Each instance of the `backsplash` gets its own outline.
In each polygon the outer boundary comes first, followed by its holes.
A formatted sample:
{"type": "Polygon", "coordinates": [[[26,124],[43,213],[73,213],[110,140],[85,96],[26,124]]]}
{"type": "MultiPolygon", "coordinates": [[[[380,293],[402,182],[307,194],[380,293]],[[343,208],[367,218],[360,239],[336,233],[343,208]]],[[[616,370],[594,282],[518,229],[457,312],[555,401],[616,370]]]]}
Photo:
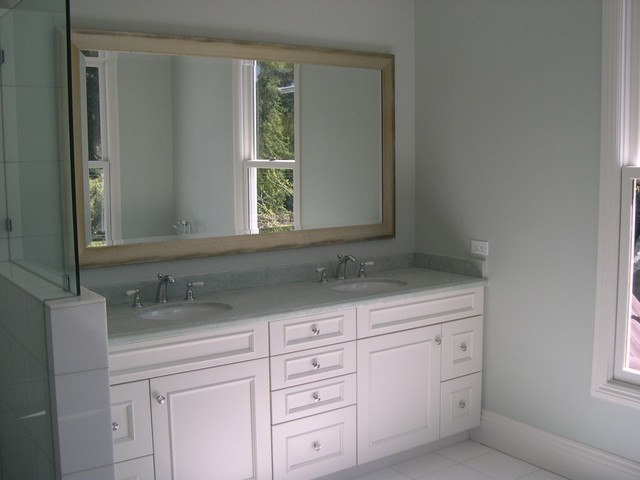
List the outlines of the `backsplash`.
{"type": "MultiPolygon", "coordinates": [[[[194,288],[194,296],[210,293],[246,288],[255,288],[270,285],[319,280],[319,274],[315,271],[319,267],[326,268],[327,275],[331,278],[336,267],[336,260],[329,262],[306,263],[224,272],[175,277],[175,283],[169,285],[169,299],[183,299],[189,282],[203,281],[205,286],[194,288]]],[[[367,274],[372,275],[385,271],[411,267],[423,268],[482,278],[486,277],[486,262],[482,260],[460,258],[418,253],[408,253],[375,257],[358,258],[357,262],[348,266],[349,277],[356,278],[360,261],[374,261],[374,265],[367,267],[367,274]]],[[[108,304],[116,305],[132,302],[132,298],[125,295],[126,290],[139,289],[142,302],[148,304],[154,301],[157,284],[156,279],[151,281],[126,283],[101,287],[91,287],[93,291],[106,298],[108,304]]],[[[158,271],[168,275],[162,268],[158,266],[158,271]]]]}

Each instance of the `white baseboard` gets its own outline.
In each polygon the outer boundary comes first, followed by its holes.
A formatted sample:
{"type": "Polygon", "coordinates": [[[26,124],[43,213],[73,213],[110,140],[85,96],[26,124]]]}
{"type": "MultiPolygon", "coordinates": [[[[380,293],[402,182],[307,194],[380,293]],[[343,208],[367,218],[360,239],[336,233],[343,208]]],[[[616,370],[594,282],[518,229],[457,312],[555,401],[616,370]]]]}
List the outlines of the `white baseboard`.
{"type": "Polygon", "coordinates": [[[481,426],[471,431],[470,439],[572,480],[640,480],[640,464],[606,452],[527,425],[488,411],[482,411],[481,426]]]}

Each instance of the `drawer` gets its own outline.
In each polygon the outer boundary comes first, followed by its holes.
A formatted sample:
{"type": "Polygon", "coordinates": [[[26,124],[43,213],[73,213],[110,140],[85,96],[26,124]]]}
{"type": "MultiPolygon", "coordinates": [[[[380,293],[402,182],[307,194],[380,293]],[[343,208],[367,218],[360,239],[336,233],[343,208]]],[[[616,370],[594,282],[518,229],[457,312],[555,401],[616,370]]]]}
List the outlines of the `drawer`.
{"type": "Polygon", "coordinates": [[[108,353],[111,383],[123,383],[152,377],[168,375],[198,369],[267,357],[269,353],[268,334],[268,326],[266,322],[259,322],[245,326],[216,329],[207,334],[202,333],[164,338],[111,347],[108,353]]]}
{"type": "Polygon", "coordinates": [[[352,405],[356,403],[356,374],[352,374],[276,391],[272,393],[272,423],[276,424],[352,405]]]}
{"type": "Polygon", "coordinates": [[[155,480],[155,472],[154,470],[153,455],[143,457],[115,464],[115,480],[155,480]]]}
{"type": "Polygon", "coordinates": [[[277,355],[305,349],[354,340],[356,335],[356,309],[349,309],[309,316],[299,317],[270,323],[270,341],[271,355],[277,355]]]}
{"type": "Polygon", "coordinates": [[[483,321],[483,316],[478,316],[442,324],[442,348],[441,377],[442,381],[481,371],[482,367],[483,321]]]}
{"type": "Polygon", "coordinates": [[[480,425],[481,409],[481,373],[477,373],[470,375],[461,377],[441,383],[441,403],[440,436],[441,438],[476,427],[480,425]]]}
{"type": "Polygon", "coordinates": [[[151,421],[149,388],[147,381],[111,386],[111,404],[112,428],[114,447],[114,461],[118,462],[148,455],[153,453],[151,433],[151,421]]]}
{"type": "Polygon", "coordinates": [[[271,389],[275,390],[352,373],[356,372],[356,343],[354,341],[345,343],[277,356],[271,358],[271,389]]]}
{"type": "Polygon", "coordinates": [[[289,422],[274,426],[272,431],[273,439],[273,464],[274,480],[307,480],[325,475],[354,466],[356,462],[356,406],[345,408],[289,422]]]}
{"type": "Polygon", "coordinates": [[[415,298],[394,301],[362,306],[357,308],[357,337],[361,338],[444,322],[482,314],[483,310],[484,290],[482,286],[474,289],[448,292],[415,298]]]}

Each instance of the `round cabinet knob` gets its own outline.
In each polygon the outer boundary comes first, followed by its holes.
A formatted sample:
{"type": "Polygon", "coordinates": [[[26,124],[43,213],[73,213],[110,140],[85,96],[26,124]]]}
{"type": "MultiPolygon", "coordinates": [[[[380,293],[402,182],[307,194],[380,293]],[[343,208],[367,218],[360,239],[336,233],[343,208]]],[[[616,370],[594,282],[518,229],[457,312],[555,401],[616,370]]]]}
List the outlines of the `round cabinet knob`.
{"type": "Polygon", "coordinates": [[[319,441],[315,441],[312,446],[316,452],[320,451],[322,446],[321,447],[321,443],[319,441]]]}
{"type": "Polygon", "coordinates": [[[459,408],[463,409],[467,406],[466,405],[465,401],[461,400],[458,404],[459,408]]]}
{"type": "Polygon", "coordinates": [[[313,360],[312,364],[313,368],[317,370],[318,369],[320,369],[320,364],[317,360],[313,360]]]}
{"type": "Polygon", "coordinates": [[[437,345],[441,345],[442,341],[441,337],[439,336],[438,335],[435,339],[436,346],[437,345]]]}
{"type": "Polygon", "coordinates": [[[316,402],[320,402],[321,400],[321,398],[318,392],[315,392],[312,396],[313,400],[316,402]]]}
{"type": "Polygon", "coordinates": [[[166,403],[166,397],[162,395],[158,395],[156,399],[158,403],[162,405],[166,403]]]}
{"type": "Polygon", "coordinates": [[[118,431],[120,427],[118,423],[117,422],[113,422],[112,425],[112,431],[114,432],[118,431]]]}
{"type": "Polygon", "coordinates": [[[467,351],[467,347],[466,343],[461,343],[463,344],[460,344],[458,348],[463,352],[466,352],[467,351]]]}
{"type": "Polygon", "coordinates": [[[320,334],[320,329],[315,326],[313,326],[311,330],[314,336],[316,336],[320,334]]]}

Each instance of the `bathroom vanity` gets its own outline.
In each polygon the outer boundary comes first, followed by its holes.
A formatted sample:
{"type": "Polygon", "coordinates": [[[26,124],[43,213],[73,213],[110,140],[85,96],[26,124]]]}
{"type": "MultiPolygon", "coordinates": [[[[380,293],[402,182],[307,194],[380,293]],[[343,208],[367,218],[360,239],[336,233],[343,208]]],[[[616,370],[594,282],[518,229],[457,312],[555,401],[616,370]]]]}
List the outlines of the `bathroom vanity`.
{"type": "Polygon", "coordinates": [[[123,306],[109,307],[110,360],[113,430],[117,478],[162,479],[206,478],[243,479],[308,479],[320,477],[416,447],[480,425],[483,300],[485,280],[416,268],[384,272],[384,279],[285,284],[211,294],[198,299],[229,305],[229,309],[217,311],[210,319],[152,320],[140,318],[140,309],[123,306]]]}

